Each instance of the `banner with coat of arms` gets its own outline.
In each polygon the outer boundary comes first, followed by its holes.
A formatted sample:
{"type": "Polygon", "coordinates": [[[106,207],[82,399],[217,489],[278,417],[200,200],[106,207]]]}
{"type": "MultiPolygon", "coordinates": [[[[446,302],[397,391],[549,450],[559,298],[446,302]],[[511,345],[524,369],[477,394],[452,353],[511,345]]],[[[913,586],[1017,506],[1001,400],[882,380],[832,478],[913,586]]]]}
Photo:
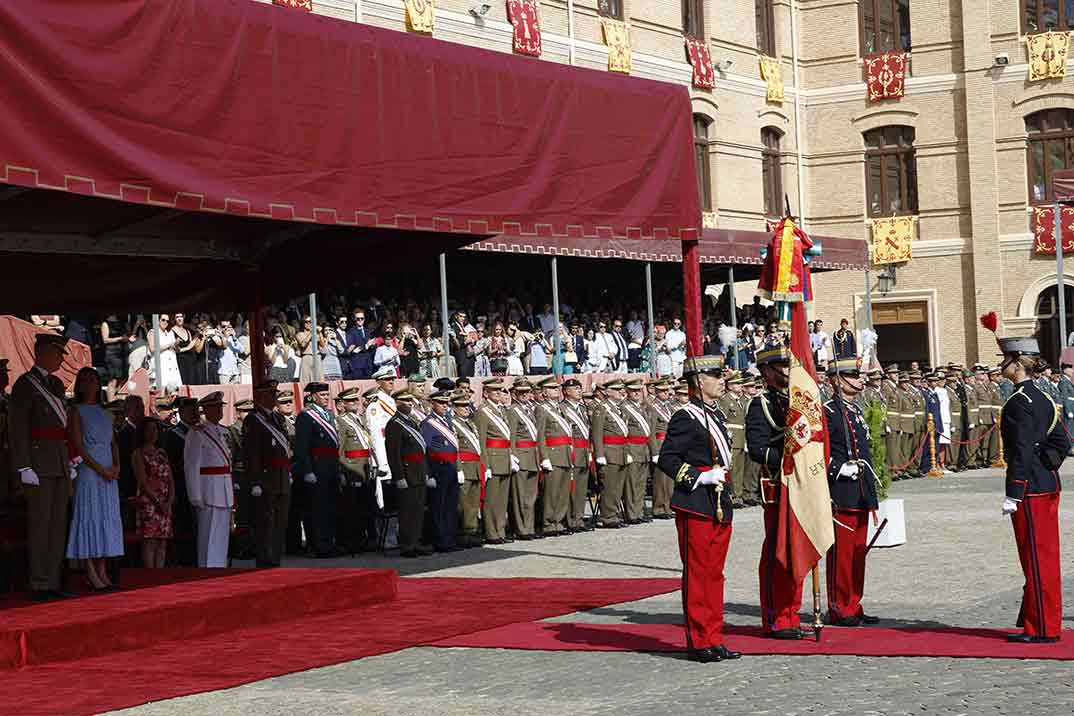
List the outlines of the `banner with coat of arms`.
{"type": "Polygon", "coordinates": [[[424,34],[432,34],[434,29],[434,7],[433,0],[404,0],[405,18],[405,25],[408,32],[424,34]]]}
{"type": "Polygon", "coordinates": [[[706,41],[691,37],[685,37],[686,51],[693,70],[693,78],[692,83],[695,88],[712,90],[715,86],[715,80],[710,49],[706,41]]]}
{"type": "Polygon", "coordinates": [[[782,105],[784,100],[784,84],[782,79],[781,66],[780,62],[777,58],[761,55],[759,60],[762,79],[764,79],[767,87],[766,101],[776,103],[782,105]]]}
{"type": "Polygon", "coordinates": [[[876,218],[872,220],[872,264],[881,265],[909,261],[912,257],[912,245],[915,237],[916,217],[904,217],[876,218]]]}
{"type": "Polygon", "coordinates": [[[273,0],[274,5],[292,8],[309,12],[313,10],[312,0],[273,0]]]}
{"type": "Polygon", "coordinates": [[[908,53],[902,52],[884,52],[886,53],[863,58],[867,84],[867,98],[869,102],[875,102],[887,99],[899,100],[904,96],[907,67],[908,53]]]}
{"type": "Polygon", "coordinates": [[[507,6],[508,12],[508,18],[513,27],[513,48],[515,53],[537,57],[542,55],[542,42],[537,0],[508,0],[507,6]]]}
{"type": "Polygon", "coordinates": [[[608,48],[608,71],[630,74],[632,67],[632,59],[629,32],[629,28],[625,22],[604,18],[600,19],[604,43],[608,48]]]}
{"type": "MultiPolygon", "coordinates": [[[[1033,226],[1034,244],[1034,253],[1038,255],[1056,255],[1056,245],[1054,233],[1054,207],[1035,207],[1034,212],[1033,226]]],[[[1062,247],[1065,254],[1074,253],[1074,207],[1065,207],[1061,207],[1061,218],[1062,247]]]]}
{"type": "Polygon", "coordinates": [[[1066,74],[1066,65],[1069,52],[1070,36],[1068,32],[1057,32],[1053,31],[1028,36],[1026,40],[1029,66],[1029,81],[1039,81],[1049,79],[1064,78],[1066,74]]]}

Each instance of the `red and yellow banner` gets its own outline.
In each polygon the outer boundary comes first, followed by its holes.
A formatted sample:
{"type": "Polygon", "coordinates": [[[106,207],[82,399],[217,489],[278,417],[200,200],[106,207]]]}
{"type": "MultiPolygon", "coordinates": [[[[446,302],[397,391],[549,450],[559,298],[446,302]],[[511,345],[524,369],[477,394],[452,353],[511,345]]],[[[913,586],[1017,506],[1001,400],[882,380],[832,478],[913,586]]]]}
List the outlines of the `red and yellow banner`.
{"type": "Polygon", "coordinates": [[[630,74],[632,67],[632,60],[629,31],[629,27],[623,22],[606,18],[600,19],[604,43],[608,48],[608,71],[630,74]]]}
{"type": "Polygon", "coordinates": [[[1070,37],[1068,32],[1046,32],[1026,37],[1027,50],[1029,65],[1029,81],[1039,81],[1049,79],[1064,78],[1066,74],[1066,64],[1069,51],[1070,37]]]}
{"type": "Polygon", "coordinates": [[[912,257],[912,246],[916,232],[916,217],[892,217],[872,219],[872,261],[874,265],[879,265],[909,261],[912,257]]]}
{"type": "Polygon", "coordinates": [[[867,85],[867,97],[869,102],[875,102],[887,99],[901,99],[904,95],[907,70],[908,53],[902,52],[887,52],[882,54],[863,58],[867,85]]]}
{"type": "Polygon", "coordinates": [[[705,40],[685,36],[686,51],[693,70],[693,87],[701,89],[715,89],[715,80],[710,49],[705,40]]]}
{"type": "Polygon", "coordinates": [[[782,78],[780,61],[776,58],[768,56],[762,55],[759,60],[762,79],[765,80],[767,88],[766,97],[767,101],[782,105],[784,98],[784,84],[782,78]]]}
{"type": "Polygon", "coordinates": [[[433,0],[404,0],[405,18],[405,24],[408,32],[423,34],[433,34],[434,24],[435,17],[433,0]]]}
{"type": "Polygon", "coordinates": [[[274,5],[292,8],[309,12],[313,10],[312,0],[273,0],[274,5]]]}
{"type": "Polygon", "coordinates": [[[538,57],[542,54],[542,42],[537,0],[508,0],[507,6],[508,12],[508,18],[513,27],[513,48],[516,53],[538,57]]]}
{"type": "MultiPolygon", "coordinates": [[[[1054,233],[1054,207],[1035,207],[1034,212],[1033,226],[1034,244],[1034,253],[1040,255],[1056,255],[1056,243],[1054,233]]],[[[1061,224],[1062,244],[1064,254],[1074,253],[1074,207],[1062,207],[1060,217],[1061,224]]]]}

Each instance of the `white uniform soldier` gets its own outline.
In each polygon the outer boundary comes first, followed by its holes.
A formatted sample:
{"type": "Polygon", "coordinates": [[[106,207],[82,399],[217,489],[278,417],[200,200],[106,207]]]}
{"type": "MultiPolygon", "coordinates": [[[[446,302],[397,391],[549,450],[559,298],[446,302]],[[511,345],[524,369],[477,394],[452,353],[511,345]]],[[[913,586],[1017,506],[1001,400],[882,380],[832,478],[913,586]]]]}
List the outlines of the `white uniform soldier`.
{"type": "Polygon", "coordinates": [[[232,509],[234,501],[232,475],[232,458],[228,441],[228,429],[220,425],[223,414],[223,393],[217,390],[200,400],[199,404],[207,421],[190,430],[185,441],[184,456],[185,477],[189,500],[195,512],[197,536],[197,563],[200,568],[227,568],[232,509]]]}
{"type": "Polygon", "coordinates": [[[384,429],[388,422],[396,414],[396,404],[391,395],[394,389],[396,374],[393,368],[387,366],[380,369],[373,374],[373,379],[377,381],[377,392],[369,401],[365,411],[366,423],[371,438],[374,457],[380,471],[379,480],[391,480],[391,473],[385,448],[384,429]]]}

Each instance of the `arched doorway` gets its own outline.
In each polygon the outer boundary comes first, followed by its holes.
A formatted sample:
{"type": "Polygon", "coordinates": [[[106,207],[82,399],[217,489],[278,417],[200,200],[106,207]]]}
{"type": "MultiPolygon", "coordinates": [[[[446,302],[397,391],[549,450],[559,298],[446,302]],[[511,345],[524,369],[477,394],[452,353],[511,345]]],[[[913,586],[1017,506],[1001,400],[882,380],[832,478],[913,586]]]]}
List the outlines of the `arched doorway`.
{"type": "MultiPolygon", "coordinates": [[[[1059,329],[1058,293],[1057,286],[1053,284],[1040,292],[1036,301],[1034,313],[1038,319],[1037,332],[1043,358],[1053,365],[1058,364],[1059,354],[1059,329]]],[[[1065,335],[1069,337],[1074,329],[1074,290],[1068,285],[1064,292],[1066,327],[1065,335]]]]}

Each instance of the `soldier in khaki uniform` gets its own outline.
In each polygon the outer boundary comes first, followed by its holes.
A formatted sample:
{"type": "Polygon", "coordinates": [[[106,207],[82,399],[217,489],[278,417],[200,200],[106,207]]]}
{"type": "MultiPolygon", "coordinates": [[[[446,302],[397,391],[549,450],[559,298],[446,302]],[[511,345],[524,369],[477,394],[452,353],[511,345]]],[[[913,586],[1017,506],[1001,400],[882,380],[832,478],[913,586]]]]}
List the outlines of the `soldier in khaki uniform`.
{"type": "Polygon", "coordinates": [[[535,540],[535,506],[537,501],[540,463],[537,446],[537,428],[533,412],[533,386],[525,379],[518,379],[511,385],[512,403],[506,412],[511,436],[511,465],[512,471],[510,497],[510,509],[516,537],[522,540],[535,540]]]}
{"type": "Polygon", "coordinates": [[[717,400],[718,408],[722,411],[725,421],[724,426],[731,438],[732,458],[729,471],[734,507],[742,507],[745,490],[744,478],[745,472],[745,427],[744,423],[746,406],[742,400],[744,379],[739,375],[726,379],[727,391],[717,400]]]}
{"type": "Polygon", "coordinates": [[[512,446],[511,431],[507,418],[506,409],[509,399],[503,380],[493,379],[483,383],[483,401],[476,412],[474,421],[477,427],[485,468],[485,498],[483,510],[483,522],[486,544],[499,545],[509,541],[506,534],[507,522],[507,510],[512,471],[511,450],[512,446]]]}
{"type": "Polygon", "coordinates": [[[377,467],[372,450],[372,439],[364,417],[364,397],[357,387],[343,390],[337,397],[337,428],[339,440],[342,497],[337,518],[337,530],[338,540],[344,550],[353,555],[366,549],[375,541],[375,488],[379,482],[377,478],[377,467]]]}
{"type": "Polygon", "coordinates": [[[242,445],[245,469],[244,475],[253,504],[256,546],[256,563],[258,567],[279,567],[285,547],[289,506],[291,460],[293,453],[293,431],[282,414],[277,411],[277,382],[269,380],[254,387],[255,409],[244,419],[242,445]]]}
{"type": "Polygon", "coordinates": [[[993,397],[986,366],[982,364],[976,364],[974,368],[973,387],[979,409],[978,416],[976,420],[975,443],[969,447],[970,453],[969,460],[972,467],[982,468],[989,467],[991,463],[988,459],[988,446],[989,440],[986,436],[992,423],[993,397]]]}
{"type": "Polygon", "coordinates": [[[986,376],[986,381],[989,392],[989,412],[988,416],[982,415],[986,430],[990,429],[988,436],[982,443],[983,460],[986,467],[992,467],[997,462],[999,455],[999,426],[1004,400],[1000,385],[1002,379],[1002,372],[998,366],[987,371],[986,376]]]}
{"type": "Polygon", "coordinates": [[[61,569],[67,534],[67,510],[71,487],[67,443],[67,411],[62,382],[53,375],[61,366],[66,355],[66,338],[51,333],[36,335],[34,350],[35,365],[17,380],[13,387],[9,411],[9,432],[13,465],[18,472],[28,507],[28,532],[30,567],[30,587],[36,601],[74,596],[61,585],[61,569]]]}
{"type": "Polygon", "coordinates": [[[458,544],[463,547],[478,547],[484,545],[484,540],[479,531],[479,524],[485,481],[484,467],[482,461],[482,451],[478,428],[471,419],[472,408],[470,394],[458,390],[452,399],[452,425],[459,442],[458,457],[458,469],[463,475],[459,499],[460,527],[458,544]]]}
{"type": "Polygon", "coordinates": [[[608,398],[596,406],[593,421],[593,448],[596,462],[601,473],[601,484],[599,510],[599,527],[615,528],[624,526],[620,519],[620,505],[623,495],[627,469],[632,459],[626,448],[629,426],[620,411],[619,405],[624,397],[624,383],[617,378],[603,385],[608,398]]]}
{"type": "Polygon", "coordinates": [[[922,477],[920,466],[920,454],[918,450],[924,442],[927,431],[927,421],[925,409],[925,402],[921,392],[924,386],[921,371],[910,371],[909,376],[909,385],[907,390],[908,400],[912,409],[909,411],[912,417],[912,425],[907,442],[908,448],[908,457],[918,453],[918,457],[908,468],[908,472],[911,477],[922,477]]]}
{"type": "Polygon", "coordinates": [[[658,461],[660,450],[666,437],[668,424],[675,409],[669,401],[670,395],[670,384],[665,378],[649,383],[655,395],[648,405],[648,414],[651,430],[649,446],[653,464],[652,497],[652,518],[657,519],[673,519],[675,515],[671,512],[670,503],[675,482],[659,468],[658,461]]]}
{"type": "Polygon", "coordinates": [[[571,480],[568,490],[569,497],[568,522],[569,531],[580,532],[593,530],[585,521],[585,511],[588,500],[589,478],[594,465],[591,446],[591,423],[590,412],[584,402],[584,396],[580,381],[574,378],[569,378],[564,381],[562,388],[565,400],[560,404],[560,414],[571,424],[571,434],[573,443],[571,480]]]}
{"type": "Polygon", "coordinates": [[[542,533],[546,536],[560,535],[568,532],[570,526],[568,516],[570,490],[573,478],[574,464],[573,429],[569,420],[562,412],[559,386],[554,379],[543,381],[545,399],[536,407],[536,419],[543,480],[542,507],[543,524],[541,525],[542,533]]]}
{"type": "MultiPolygon", "coordinates": [[[[754,506],[762,503],[760,491],[761,465],[743,454],[743,460],[744,464],[742,476],[743,484],[743,493],[742,498],[745,505],[754,506]]],[[[759,378],[744,379],[742,386],[742,394],[740,398],[740,408],[744,424],[744,417],[753,399],[763,391],[763,380],[759,378]]],[[[743,431],[743,451],[748,448],[745,437],[745,433],[743,431]]]]}
{"type": "Polygon", "coordinates": [[[880,395],[886,409],[885,442],[887,465],[890,473],[895,476],[895,467],[899,466],[905,461],[901,456],[901,444],[899,438],[899,428],[901,421],[901,403],[898,385],[898,368],[896,364],[891,364],[885,369],[884,378],[880,387],[880,395]]]}
{"type": "Polygon", "coordinates": [[[628,426],[627,447],[628,461],[623,499],[627,524],[634,525],[650,521],[645,515],[645,496],[650,470],[651,456],[649,446],[652,430],[647,415],[647,410],[644,400],[644,379],[637,377],[625,381],[627,399],[621,403],[621,414],[628,426]]]}

